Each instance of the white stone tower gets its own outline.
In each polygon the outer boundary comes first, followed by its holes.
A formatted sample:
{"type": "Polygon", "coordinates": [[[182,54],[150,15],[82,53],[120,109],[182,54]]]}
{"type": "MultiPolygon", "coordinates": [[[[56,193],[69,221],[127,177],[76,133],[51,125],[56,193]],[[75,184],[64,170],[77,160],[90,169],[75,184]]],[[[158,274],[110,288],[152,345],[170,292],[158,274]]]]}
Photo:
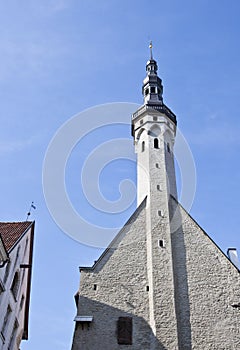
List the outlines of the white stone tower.
{"type": "Polygon", "coordinates": [[[161,80],[157,74],[157,64],[152,55],[152,45],[150,45],[150,57],[146,66],[147,73],[143,83],[144,104],[132,115],[132,133],[137,154],[137,169],[138,205],[137,209],[112,242],[92,267],[80,267],[81,276],[80,287],[75,297],[77,309],[76,322],[73,340],[72,350],[123,350],[124,348],[134,350],[195,350],[211,349],[215,350],[240,349],[239,325],[240,321],[240,288],[239,269],[219,248],[206,233],[178,203],[174,164],[174,142],[176,130],[176,117],[164,103],[162,97],[163,89],[161,80]]]}
{"type": "MultiPolygon", "coordinates": [[[[171,232],[169,217],[169,199],[171,195],[177,198],[176,182],[174,164],[174,155],[173,150],[176,131],[176,117],[173,113],[163,102],[163,88],[161,79],[157,75],[158,66],[152,55],[152,44],[150,44],[150,58],[147,62],[146,67],[146,76],[143,82],[142,91],[144,100],[144,104],[132,115],[132,133],[134,138],[135,148],[137,155],[137,176],[138,206],[147,196],[146,207],[146,226],[147,248],[147,263],[148,269],[149,291],[150,296],[149,303],[150,321],[154,334],[156,334],[158,327],[156,326],[157,318],[155,305],[158,301],[158,297],[153,293],[157,289],[162,295],[167,291],[173,290],[170,295],[174,296],[173,283],[173,269],[171,259],[172,253],[170,236],[171,232]],[[164,269],[164,273],[169,277],[166,279],[153,267],[160,266],[166,262],[159,253],[159,247],[165,247],[164,252],[167,258],[167,264],[164,269]],[[160,234],[156,227],[160,224],[165,227],[165,231],[160,234]]],[[[164,307],[167,313],[175,313],[174,308],[174,301],[172,297],[171,310],[169,308],[169,303],[161,305],[162,311],[164,307]]],[[[176,326],[176,318],[173,314],[172,321],[172,334],[173,338],[177,339],[176,326]]]]}

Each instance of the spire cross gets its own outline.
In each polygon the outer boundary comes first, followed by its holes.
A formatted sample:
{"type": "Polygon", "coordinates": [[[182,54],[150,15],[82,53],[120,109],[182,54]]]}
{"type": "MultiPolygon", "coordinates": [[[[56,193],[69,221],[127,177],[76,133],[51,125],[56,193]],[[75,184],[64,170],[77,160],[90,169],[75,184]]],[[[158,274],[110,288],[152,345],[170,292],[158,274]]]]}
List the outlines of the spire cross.
{"type": "Polygon", "coordinates": [[[152,60],[153,59],[152,50],[152,42],[151,40],[149,45],[150,53],[150,59],[152,60]]]}

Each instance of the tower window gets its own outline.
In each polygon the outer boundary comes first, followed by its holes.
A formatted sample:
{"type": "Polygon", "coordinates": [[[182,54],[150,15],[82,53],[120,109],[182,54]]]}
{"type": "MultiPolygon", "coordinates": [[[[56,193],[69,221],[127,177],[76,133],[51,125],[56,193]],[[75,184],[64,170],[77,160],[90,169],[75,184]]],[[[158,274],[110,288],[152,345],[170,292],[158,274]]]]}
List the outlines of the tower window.
{"type": "Polygon", "coordinates": [[[159,88],[156,90],[158,90],[158,94],[162,93],[161,92],[159,88]]]}
{"type": "Polygon", "coordinates": [[[96,290],[97,290],[97,284],[94,284],[93,289],[96,290]]]}
{"type": "Polygon", "coordinates": [[[155,138],[154,141],[154,148],[158,149],[159,147],[159,143],[157,138],[155,138]]]}
{"type": "Polygon", "coordinates": [[[150,87],[151,91],[150,89],[151,93],[155,93],[155,87],[151,87],[151,89],[150,87]]]}
{"type": "Polygon", "coordinates": [[[159,164],[157,162],[156,164],[156,168],[159,168],[159,164]]]}
{"type": "Polygon", "coordinates": [[[117,332],[118,344],[128,345],[132,345],[132,317],[119,317],[117,324],[117,332]]]}
{"type": "Polygon", "coordinates": [[[161,185],[158,184],[157,186],[157,190],[160,191],[161,191],[161,185]]]}
{"type": "Polygon", "coordinates": [[[162,217],[163,215],[162,211],[160,210],[158,210],[158,216],[162,217]]]}
{"type": "Polygon", "coordinates": [[[143,140],[142,145],[142,152],[146,151],[145,150],[145,142],[143,140]]]}
{"type": "Polygon", "coordinates": [[[147,293],[149,290],[149,286],[147,284],[146,289],[147,293]]]}
{"type": "Polygon", "coordinates": [[[145,95],[146,97],[149,93],[149,91],[148,87],[145,91],[145,95]]]}
{"type": "Polygon", "coordinates": [[[167,145],[167,151],[170,152],[170,146],[168,142],[167,145]]]}
{"type": "Polygon", "coordinates": [[[164,240],[160,240],[158,241],[159,247],[163,248],[164,246],[165,248],[164,240]]]}
{"type": "Polygon", "coordinates": [[[140,120],[140,124],[143,124],[143,120],[144,119],[140,120]]]}
{"type": "Polygon", "coordinates": [[[153,121],[157,121],[158,119],[155,115],[153,118],[153,121]]]}

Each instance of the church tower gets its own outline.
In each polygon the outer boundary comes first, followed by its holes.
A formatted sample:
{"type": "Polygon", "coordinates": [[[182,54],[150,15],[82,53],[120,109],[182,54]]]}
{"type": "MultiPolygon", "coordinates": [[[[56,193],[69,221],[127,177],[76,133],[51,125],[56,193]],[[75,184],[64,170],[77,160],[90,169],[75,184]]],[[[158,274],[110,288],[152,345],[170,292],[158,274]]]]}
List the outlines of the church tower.
{"type": "Polygon", "coordinates": [[[150,44],[150,58],[147,62],[146,67],[146,76],[143,82],[142,91],[144,103],[132,116],[132,133],[134,138],[135,150],[137,154],[137,182],[138,206],[146,197],[146,229],[147,251],[147,264],[149,287],[149,311],[150,323],[155,336],[158,332],[156,308],[155,306],[159,301],[157,296],[166,294],[166,289],[172,297],[165,305],[161,304],[161,308],[164,312],[173,314],[171,318],[172,328],[171,334],[173,338],[177,339],[176,320],[174,306],[173,274],[172,273],[173,269],[171,259],[172,254],[170,233],[171,231],[169,220],[169,199],[171,195],[177,198],[176,182],[174,164],[174,143],[176,132],[176,117],[173,113],[163,102],[163,89],[162,82],[157,73],[158,69],[157,62],[153,59],[152,48],[152,44],[150,44]],[[158,228],[160,222],[165,229],[160,233],[158,228]],[[158,251],[162,248],[165,258],[158,251]],[[155,266],[162,267],[156,270],[155,266]],[[165,273],[169,278],[164,278],[165,273]],[[159,291],[155,296],[155,290],[159,291]]]}
{"type": "Polygon", "coordinates": [[[80,267],[81,276],[80,287],[75,297],[77,310],[72,350],[116,350],[121,349],[148,350],[233,349],[240,348],[239,326],[240,318],[240,289],[239,270],[183,208],[178,202],[174,164],[174,143],[177,125],[176,116],[163,102],[163,89],[162,82],[157,73],[158,69],[157,62],[153,59],[152,48],[150,43],[150,57],[146,65],[146,74],[142,89],[144,103],[132,116],[132,134],[137,155],[137,178],[138,206],[136,210],[109,246],[91,267],[80,267]]]}

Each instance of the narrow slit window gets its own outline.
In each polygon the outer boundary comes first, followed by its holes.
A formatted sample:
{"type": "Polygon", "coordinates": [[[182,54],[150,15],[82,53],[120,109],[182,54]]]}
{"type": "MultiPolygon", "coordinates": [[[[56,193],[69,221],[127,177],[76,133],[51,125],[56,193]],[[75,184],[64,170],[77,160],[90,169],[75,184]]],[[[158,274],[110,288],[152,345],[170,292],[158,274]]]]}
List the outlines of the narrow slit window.
{"type": "Polygon", "coordinates": [[[97,290],[97,284],[94,284],[93,289],[96,290],[97,290]]]}
{"type": "Polygon", "coordinates": [[[145,142],[143,140],[142,145],[142,152],[146,151],[145,150],[145,142]]]}
{"type": "Polygon", "coordinates": [[[158,241],[159,247],[163,248],[165,245],[164,244],[164,240],[161,239],[158,241]]]}
{"type": "Polygon", "coordinates": [[[157,190],[160,191],[161,191],[161,185],[158,184],[157,186],[157,190]]]}
{"type": "Polygon", "coordinates": [[[140,120],[140,124],[143,124],[143,120],[144,119],[140,120]]]}
{"type": "Polygon", "coordinates": [[[160,210],[158,210],[158,216],[162,217],[163,215],[162,211],[160,210]]]}
{"type": "Polygon", "coordinates": [[[159,164],[157,162],[156,164],[156,168],[159,168],[159,164]]]}
{"type": "Polygon", "coordinates": [[[158,149],[159,147],[159,142],[157,138],[155,138],[154,141],[154,148],[158,149]]]}
{"type": "Polygon", "coordinates": [[[147,284],[146,289],[147,293],[149,290],[149,286],[147,284]]]}
{"type": "Polygon", "coordinates": [[[167,150],[170,154],[170,146],[168,142],[167,145],[167,150]]]}

